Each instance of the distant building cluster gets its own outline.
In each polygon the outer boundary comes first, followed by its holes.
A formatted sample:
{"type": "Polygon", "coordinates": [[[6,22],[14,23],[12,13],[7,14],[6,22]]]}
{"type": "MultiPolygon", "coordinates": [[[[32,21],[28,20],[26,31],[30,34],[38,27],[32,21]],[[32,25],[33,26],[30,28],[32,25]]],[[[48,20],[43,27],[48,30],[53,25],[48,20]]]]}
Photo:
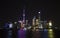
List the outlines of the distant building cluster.
{"type": "Polygon", "coordinates": [[[23,20],[20,20],[17,22],[6,24],[5,23],[5,27],[13,28],[14,27],[19,28],[23,27],[21,28],[29,29],[33,28],[34,30],[37,29],[41,29],[52,28],[52,24],[50,20],[50,22],[44,21],[41,20],[40,16],[40,12],[38,12],[39,14],[37,19],[35,15],[33,18],[31,23],[30,25],[29,20],[26,20],[25,17],[25,9],[23,9],[23,20]],[[9,25],[9,26],[8,27],[8,25],[9,25]]]}

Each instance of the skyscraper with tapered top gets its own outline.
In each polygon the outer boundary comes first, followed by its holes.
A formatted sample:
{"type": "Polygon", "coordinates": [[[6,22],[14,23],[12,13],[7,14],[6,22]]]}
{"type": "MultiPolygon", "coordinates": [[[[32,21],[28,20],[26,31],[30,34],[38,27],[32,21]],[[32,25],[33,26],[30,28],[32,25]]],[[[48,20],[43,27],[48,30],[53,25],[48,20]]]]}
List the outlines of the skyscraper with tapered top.
{"type": "Polygon", "coordinates": [[[23,12],[23,24],[25,27],[25,7],[24,5],[23,12]]]}

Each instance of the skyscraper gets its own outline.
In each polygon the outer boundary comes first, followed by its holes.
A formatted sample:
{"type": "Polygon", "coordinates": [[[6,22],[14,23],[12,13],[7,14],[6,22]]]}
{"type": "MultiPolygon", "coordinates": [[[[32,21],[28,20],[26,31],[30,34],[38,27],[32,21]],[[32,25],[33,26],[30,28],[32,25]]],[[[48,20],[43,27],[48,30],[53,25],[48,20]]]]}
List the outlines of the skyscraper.
{"type": "Polygon", "coordinates": [[[25,28],[25,21],[26,23],[25,18],[25,6],[23,9],[23,24],[25,28]]]}
{"type": "Polygon", "coordinates": [[[36,24],[35,25],[36,21],[36,18],[35,15],[32,21],[33,24],[31,25],[35,26],[36,24]]]}
{"type": "Polygon", "coordinates": [[[41,19],[40,16],[40,12],[38,12],[39,14],[38,19],[39,17],[39,26],[41,26],[41,21],[40,23],[41,19]]]}

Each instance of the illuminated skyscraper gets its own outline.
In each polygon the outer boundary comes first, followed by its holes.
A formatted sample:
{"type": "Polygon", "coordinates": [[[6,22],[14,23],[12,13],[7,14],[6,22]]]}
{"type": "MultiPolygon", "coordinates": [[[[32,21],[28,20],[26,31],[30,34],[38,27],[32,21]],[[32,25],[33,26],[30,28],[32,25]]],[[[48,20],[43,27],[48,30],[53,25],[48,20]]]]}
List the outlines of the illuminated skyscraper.
{"type": "Polygon", "coordinates": [[[28,20],[26,20],[26,25],[28,25],[28,20]]]}
{"type": "Polygon", "coordinates": [[[40,16],[40,12],[38,12],[39,14],[39,18],[38,16],[39,20],[39,26],[41,26],[41,23],[40,20],[41,22],[40,18],[41,20],[40,16]]]}
{"type": "Polygon", "coordinates": [[[32,21],[33,24],[31,25],[35,26],[36,24],[36,18],[35,15],[32,21]]]}
{"type": "Polygon", "coordinates": [[[52,28],[52,21],[49,21],[48,25],[49,23],[49,28],[52,28]]]}
{"type": "Polygon", "coordinates": [[[36,25],[40,24],[39,23],[39,20],[37,18],[36,20],[36,25]]]}
{"type": "Polygon", "coordinates": [[[23,22],[25,25],[25,9],[23,9],[23,22]]]}
{"type": "Polygon", "coordinates": [[[25,27],[25,7],[23,10],[23,24],[25,27]]]}

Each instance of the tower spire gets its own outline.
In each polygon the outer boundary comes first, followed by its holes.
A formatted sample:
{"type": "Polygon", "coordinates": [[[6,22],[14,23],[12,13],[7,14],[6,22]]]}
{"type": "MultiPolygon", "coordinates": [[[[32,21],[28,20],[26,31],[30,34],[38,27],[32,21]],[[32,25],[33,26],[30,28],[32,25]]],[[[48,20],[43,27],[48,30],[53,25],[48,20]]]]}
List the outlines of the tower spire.
{"type": "Polygon", "coordinates": [[[25,25],[25,7],[24,5],[23,12],[23,22],[25,25]]]}

